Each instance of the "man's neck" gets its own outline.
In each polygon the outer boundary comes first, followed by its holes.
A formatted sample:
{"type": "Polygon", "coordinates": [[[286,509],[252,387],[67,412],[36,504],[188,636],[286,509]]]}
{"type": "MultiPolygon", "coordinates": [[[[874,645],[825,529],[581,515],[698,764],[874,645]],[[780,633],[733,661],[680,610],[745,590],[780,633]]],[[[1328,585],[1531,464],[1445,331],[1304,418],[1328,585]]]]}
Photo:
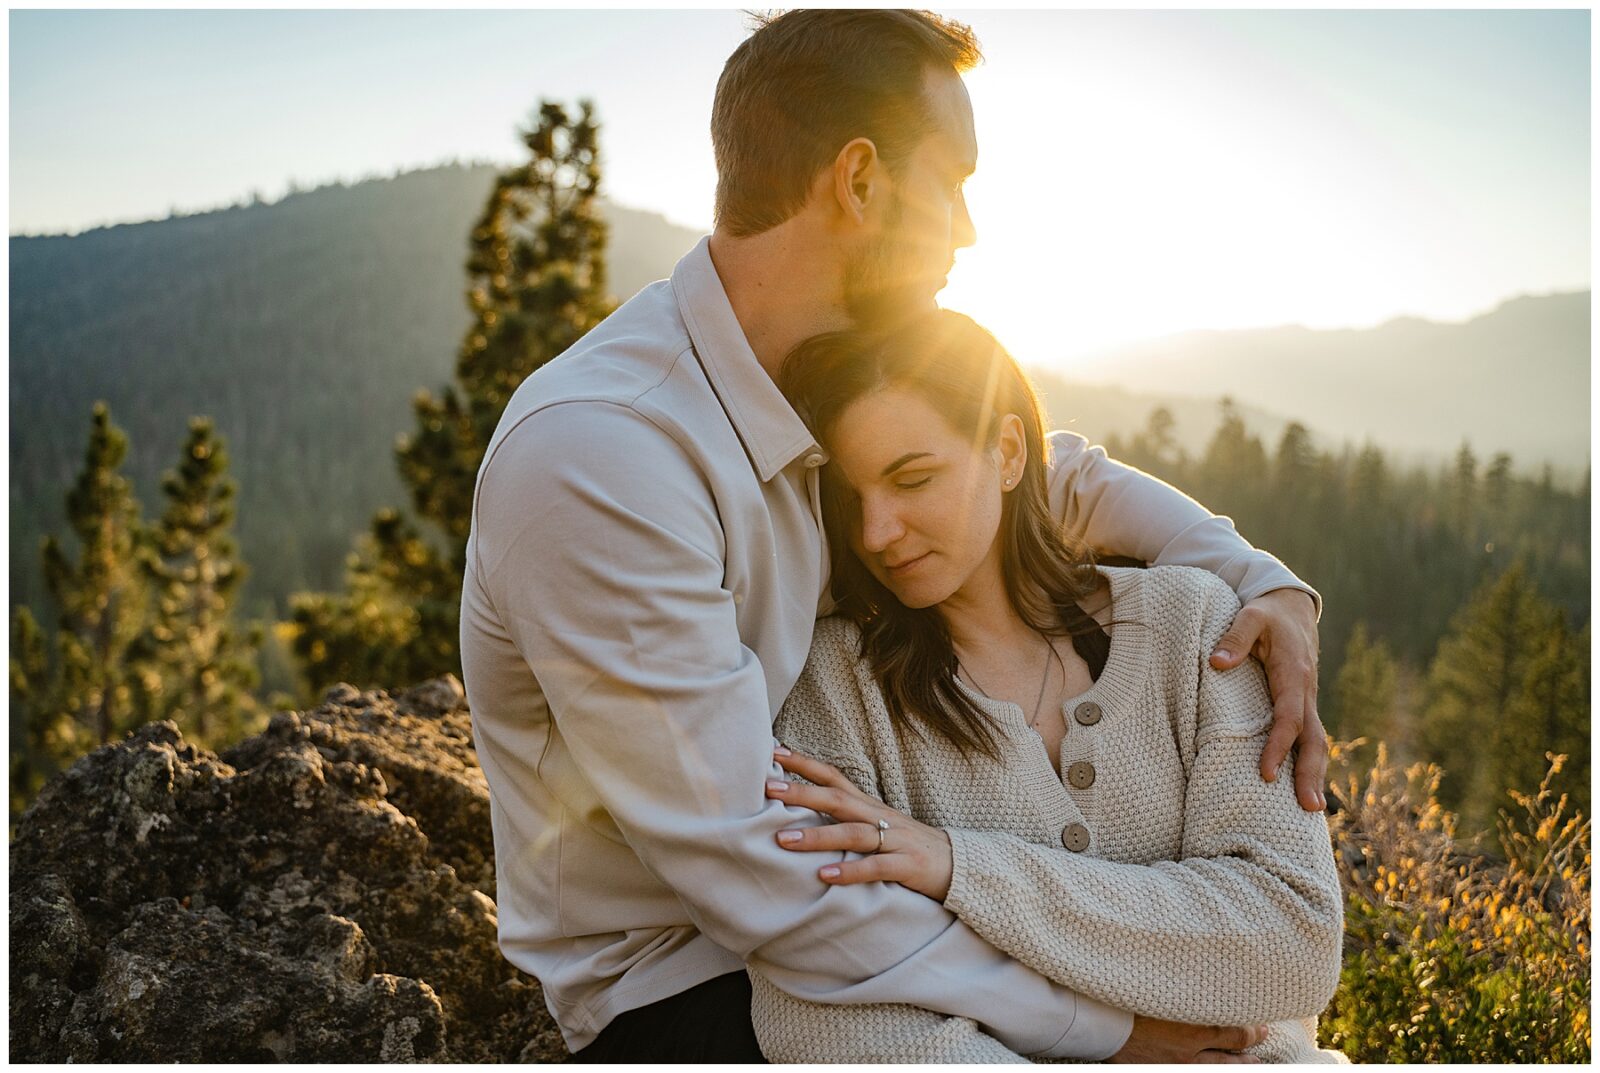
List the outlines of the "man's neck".
{"type": "Polygon", "coordinates": [[[837,247],[820,240],[815,227],[801,215],[758,235],[735,238],[719,230],[712,234],[709,247],[713,263],[741,328],[762,367],[775,379],[785,357],[798,343],[817,333],[845,328],[850,323],[842,302],[843,266],[837,247]]]}

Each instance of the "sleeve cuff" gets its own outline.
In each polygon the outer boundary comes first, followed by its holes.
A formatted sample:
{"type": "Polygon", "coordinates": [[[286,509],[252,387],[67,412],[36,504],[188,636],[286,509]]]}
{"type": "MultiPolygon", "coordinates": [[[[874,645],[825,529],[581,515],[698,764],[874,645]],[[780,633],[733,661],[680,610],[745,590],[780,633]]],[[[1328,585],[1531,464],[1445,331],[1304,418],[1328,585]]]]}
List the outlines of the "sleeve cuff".
{"type": "Polygon", "coordinates": [[[1314,604],[1315,619],[1319,622],[1323,611],[1322,599],[1319,593],[1296,578],[1284,568],[1280,568],[1283,577],[1274,579],[1268,579],[1246,586],[1238,593],[1241,605],[1270,592],[1286,589],[1302,592],[1308,595],[1314,604]]]}
{"type": "Polygon", "coordinates": [[[1048,1050],[1029,1057],[1056,1058],[1069,1058],[1085,1061],[1104,1061],[1121,1050],[1131,1035],[1133,1014],[1106,1005],[1080,992],[1076,997],[1075,1016],[1060,1040],[1048,1050]]]}

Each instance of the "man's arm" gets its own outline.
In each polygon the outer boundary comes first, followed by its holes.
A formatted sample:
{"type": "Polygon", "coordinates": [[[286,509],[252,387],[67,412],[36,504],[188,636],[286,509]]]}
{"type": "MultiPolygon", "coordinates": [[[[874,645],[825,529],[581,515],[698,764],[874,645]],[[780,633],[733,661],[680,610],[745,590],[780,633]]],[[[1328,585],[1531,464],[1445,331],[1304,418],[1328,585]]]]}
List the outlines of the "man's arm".
{"type": "Polygon", "coordinates": [[[1326,808],[1323,787],[1328,759],[1327,740],[1316,709],[1320,596],[1270,554],[1254,548],[1238,534],[1229,518],[1213,515],[1193,499],[1158,479],[1112,459],[1077,433],[1056,430],[1048,436],[1051,451],[1050,496],[1052,509],[1068,531],[1099,553],[1129,556],[1152,565],[1183,565],[1203,568],[1227,581],[1245,606],[1212,657],[1212,667],[1226,671],[1253,654],[1265,665],[1274,704],[1274,723],[1260,762],[1261,777],[1270,783],[1292,746],[1299,746],[1294,771],[1297,801],[1309,812],[1326,808]]]}
{"type": "Polygon", "coordinates": [[[486,465],[474,519],[478,566],[503,625],[539,680],[566,746],[634,851],[674,891],[697,928],[799,998],[836,1003],[900,1002],[971,1017],[1015,1051],[1055,1056],[1102,1057],[1125,1038],[1128,1019],[1043,978],[1000,953],[934,902],[891,884],[841,890],[819,883],[811,864],[775,844],[777,829],[821,823],[819,816],[766,799],[764,782],[774,774],[768,688],[755,653],[740,640],[732,595],[724,586],[725,538],[717,507],[692,461],[670,437],[633,411],[609,403],[564,403],[538,412],[509,434],[486,465]]]}

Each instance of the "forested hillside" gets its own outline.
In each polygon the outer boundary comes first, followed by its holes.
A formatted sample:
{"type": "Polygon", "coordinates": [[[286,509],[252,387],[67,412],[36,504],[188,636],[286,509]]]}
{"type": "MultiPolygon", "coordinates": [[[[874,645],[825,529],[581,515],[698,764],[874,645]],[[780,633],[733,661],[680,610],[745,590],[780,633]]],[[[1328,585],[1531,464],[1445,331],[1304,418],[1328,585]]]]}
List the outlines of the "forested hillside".
{"type": "MultiPolygon", "coordinates": [[[[239,543],[251,569],[245,607],[262,612],[268,597],[280,614],[289,591],[337,586],[353,534],[366,527],[375,509],[407,502],[393,462],[394,438],[410,425],[412,394],[447,380],[470,315],[464,296],[468,236],[496,176],[493,166],[453,166],[293,194],[278,202],[96,230],[73,236],[11,238],[11,578],[14,603],[41,603],[37,542],[62,524],[62,498],[80,468],[92,403],[102,398],[131,441],[127,469],[144,503],[156,502],[159,473],[174,463],[189,415],[209,415],[227,441],[238,485],[239,543]]],[[[622,298],[667,272],[698,235],[654,215],[606,205],[612,232],[609,260],[611,290],[622,298]]]]}

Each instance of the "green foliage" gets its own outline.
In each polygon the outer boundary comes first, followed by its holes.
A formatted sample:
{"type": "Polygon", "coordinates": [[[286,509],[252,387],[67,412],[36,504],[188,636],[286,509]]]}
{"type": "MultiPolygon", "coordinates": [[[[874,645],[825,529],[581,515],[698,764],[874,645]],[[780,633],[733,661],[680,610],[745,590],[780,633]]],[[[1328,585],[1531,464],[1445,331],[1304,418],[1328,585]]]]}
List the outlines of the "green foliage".
{"type": "Polygon", "coordinates": [[[1234,521],[1249,541],[1271,551],[1324,595],[1324,614],[1320,627],[1324,666],[1331,672],[1342,666],[1354,625],[1364,621],[1369,640],[1382,640],[1402,673],[1426,667],[1466,594],[1519,562],[1542,598],[1563,610],[1572,629],[1582,628],[1589,615],[1589,510],[1587,477],[1578,489],[1565,490],[1555,485],[1548,467],[1536,478],[1516,474],[1510,460],[1498,455],[1483,474],[1469,447],[1438,470],[1401,466],[1374,445],[1317,450],[1303,426],[1289,424],[1272,453],[1242,424],[1234,407],[1224,404],[1223,421],[1200,458],[1178,451],[1170,413],[1157,411],[1141,434],[1106,441],[1109,454],[1164,479],[1234,521]]]}
{"type": "Polygon", "coordinates": [[[92,737],[56,704],[49,676],[49,662],[44,635],[27,607],[16,607],[13,612],[11,627],[10,672],[10,722],[9,813],[12,824],[31,801],[47,778],[92,746],[92,737]]]}
{"type": "Polygon", "coordinates": [[[1335,679],[1331,695],[1323,706],[1323,718],[1331,734],[1342,739],[1366,737],[1378,740],[1392,740],[1394,736],[1398,683],[1397,666],[1384,641],[1370,639],[1364,623],[1357,623],[1346,648],[1345,660],[1335,679]]]}
{"type": "Polygon", "coordinates": [[[57,612],[56,675],[49,702],[91,731],[99,744],[110,742],[141,721],[134,706],[135,684],[125,653],[142,628],[149,597],[148,583],[139,561],[148,549],[140,508],[128,481],[119,471],[129,449],[126,435],[111,422],[109,409],[101,402],[94,407],[84,468],[67,498],[68,524],[78,543],[78,556],[74,562],[55,537],[47,537],[41,549],[46,586],[57,612]]]}
{"type": "Polygon", "coordinates": [[[10,808],[13,823],[48,777],[97,744],[108,743],[150,719],[171,718],[201,743],[219,748],[249,731],[260,712],[250,692],[258,681],[254,657],[259,630],[242,637],[233,624],[230,606],[244,572],[231,537],[233,486],[226,476],[227,456],[209,421],[194,419],[180,468],[166,475],[166,511],[154,527],[147,527],[131,485],[120,472],[129,441],[101,402],[94,407],[85,465],[67,498],[67,513],[77,545],[76,559],[52,536],[42,546],[43,574],[57,613],[53,642],[49,641],[26,605],[13,608],[11,641],[10,808]]]}
{"type": "Polygon", "coordinates": [[[314,690],[341,679],[364,685],[411,682],[460,668],[457,644],[460,591],[476,473],[499,417],[515,389],[529,374],[572,345],[614,308],[606,288],[606,226],[598,212],[598,127],[588,102],[575,117],[559,104],[543,102],[534,128],[522,133],[530,161],[499,176],[470,239],[468,301],[473,317],[456,356],[456,382],[437,395],[421,391],[414,400],[416,429],[397,446],[398,465],[416,512],[446,538],[443,550],[390,509],[379,514],[347,566],[347,590],[339,594],[300,594],[293,598],[294,649],[314,690]]]}
{"type": "Polygon", "coordinates": [[[1422,763],[1399,773],[1380,744],[1375,762],[1363,777],[1352,772],[1350,747],[1336,749],[1331,824],[1346,897],[1345,955],[1339,990],[1320,1023],[1321,1045],[1340,1049],[1355,1062],[1589,1062],[1592,1040],[1589,1012],[1590,824],[1551,788],[1565,758],[1551,753],[1547,775],[1535,792],[1509,794],[1515,808],[1500,814],[1501,861],[1477,854],[1455,839],[1456,818],[1436,800],[1441,771],[1422,763]]]}
{"type": "Polygon", "coordinates": [[[237,740],[263,721],[263,715],[251,692],[259,682],[255,651],[262,641],[259,626],[240,633],[231,613],[246,572],[231,534],[236,486],[227,476],[228,455],[209,418],[191,418],[180,466],[162,479],[167,507],[151,534],[155,552],[142,560],[154,599],[150,617],[127,655],[134,668],[143,720],[173,719],[200,745],[214,747],[237,740]]]}
{"type": "Polygon", "coordinates": [[[1530,784],[1541,775],[1545,751],[1556,748],[1580,758],[1581,783],[1569,775],[1561,780],[1561,788],[1572,790],[1581,808],[1588,808],[1588,664],[1586,643],[1580,650],[1561,612],[1539,596],[1521,565],[1514,565],[1498,578],[1484,584],[1456,616],[1431,665],[1421,725],[1427,754],[1448,772],[1440,788],[1443,805],[1460,813],[1464,829],[1485,830],[1494,822],[1494,804],[1503,788],[1530,784]]]}

